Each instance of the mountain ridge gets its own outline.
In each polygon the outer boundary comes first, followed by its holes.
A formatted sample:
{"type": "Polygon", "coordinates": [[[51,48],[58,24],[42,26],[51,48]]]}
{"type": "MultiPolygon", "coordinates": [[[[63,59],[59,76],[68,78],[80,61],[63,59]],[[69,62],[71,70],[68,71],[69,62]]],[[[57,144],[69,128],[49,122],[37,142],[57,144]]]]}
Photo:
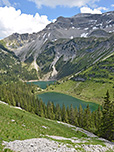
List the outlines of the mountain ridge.
{"type": "MultiPolygon", "coordinates": [[[[39,71],[37,69],[40,79],[43,79],[43,75],[48,75],[47,79],[57,79],[61,77],[62,76],[58,77],[60,73],[60,71],[58,71],[57,64],[62,57],[64,58],[62,62],[62,65],[67,66],[73,63],[73,60],[75,63],[76,57],[77,44],[76,42],[74,43],[75,39],[77,39],[81,41],[85,48],[89,47],[88,48],[88,52],[92,52],[93,51],[93,47],[92,45],[95,45],[95,43],[91,45],[91,44],[85,44],[82,42],[88,40],[88,43],[92,39],[96,40],[96,45],[98,40],[99,49],[98,47],[95,48],[99,50],[99,54],[102,54],[104,52],[104,58],[106,53],[108,56],[107,52],[109,52],[109,54],[113,51],[112,47],[110,43],[108,44],[109,39],[111,43],[111,38],[113,38],[114,26],[114,11],[110,12],[109,12],[101,14],[78,14],[72,17],[66,18],[62,17],[58,17],[56,21],[53,23],[48,24],[43,30],[37,33],[29,34],[21,34],[21,35],[16,33],[8,37],[3,40],[7,48],[11,49],[18,56],[22,62],[30,63],[33,64],[33,63],[37,64],[39,71]],[[101,43],[100,45],[100,39],[104,39],[104,43],[106,41],[107,45],[101,43]],[[38,59],[39,60],[41,56],[43,57],[41,62],[39,63],[38,59]],[[109,51],[110,46],[112,51],[109,51]],[[69,45],[66,45],[68,41],[69,45]],[[104,51],[103,50],[104,45],[105,45],[104,51]],[[44,61],[44,59],[46,60],[48,61],[44,61]],[[64,47],[67,46],[67,48],[64,47]]],[[[79,70],[77,70],[73,69],[72,72],[68,73],[68,75],[71,74],[78,72],[84,68],[83,66],[81,69],[75,68],[79,70]]],[[[83,53],[84,58],[86,58],[87,51],[84,55],[83,53]]],[[[87,68],[91,64],[86,64],[87,68]]],[[[97,58],[99,61],[102,56],[97,58]]],[[[81,54],[82,49],[79,49],[80,53],[81,54]]],[[[94,60],[93,63],[95,62],[94,60]]],[[[79,48],[79,44],[78,47],[79,48]]]]}

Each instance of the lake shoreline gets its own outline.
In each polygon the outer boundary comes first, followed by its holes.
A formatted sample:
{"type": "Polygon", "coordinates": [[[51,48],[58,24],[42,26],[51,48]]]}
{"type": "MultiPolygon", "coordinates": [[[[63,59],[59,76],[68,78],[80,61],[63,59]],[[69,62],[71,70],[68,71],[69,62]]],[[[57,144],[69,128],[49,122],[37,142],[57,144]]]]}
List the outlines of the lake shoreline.
{"type": "Polygon", "coordinates": [[[40,87],[42,89],[46,89],[47,87],[48,86],[55,83],[57,81],[35,81],[31,80],[25,83],[31,84],[30,83],[40,87]]]}
{"type": "Polygon", "coordinates": [[[89,105],[91,110],[93,111],[97,109],[98,109],[99,104],[98,104],[91,102],[87,102],[82,100],[69,95],[63,93],[57,92],[51,91],[53,92],[46,91],[44,91],[42,92],[38,93],[40,94],[36,94],[37,97],[41,99],[42,99],[43,102],[47,104],[49,100],[50,101],[52,102],[56,105],[57,104],[59,104],[62,108],[63,102],[67,108],[68,105],[70,108],[71,104],[72,104],[74,108],[77,107],[79,108],[79,105],[82,105],[83,109],[87,107],[88,103],[89,105]]]}
{"type": "Polygon", "coordinates": [[[101,105],[95,102],[91,101],[84,100],[83,98],[80,98],[71,94],[65,93],[67,92],[54,91],[55,90],[51,91],[49,89],[49,91],[45,89],[42,89],[44,90],[39,92],[35,95],[40,95],[46,93],[59,93],[64,95],[64,94],[77,99],[87,103],[89,104],[90,103],[94,103],[101,106],[101,105]]]}
{"type": "Polygon", "coordinates": [[[57,80],[49,80],[45,81],[41,80],[30,80],[28,81],[23,81],[26,82],[46,82],[55,81],[57,80]]]}
{"type": "MultiPolygon", "coordinates": [[[[60,90],[62,91],[56,90],[53,89],[53,90],[47,87],[48,88],[42,88],[38,85],[41,89],[44,89],[41,91],[37,92],[37,94],[35,95],[42,94],[48,92],[62,93],[63,94],[68,95],[75,98],[83,101],[89,103],[95,103],[99,105],[102,105],[100,103],[88,100],[89,99],[85,99],[82,97],[76,96],[75,94],[71,93],[70,94],[65,91],[60,90]]],[[[40,82],[45,82],[43,83],[47,82],[51,82],[53,81],[48,81],[34,80],[29,80],[31,81],[27,81],[27,83],[34,83],[32,84],[39,82],[42,83],[40,82]]],[[[50,85],[54,86],[51,84],[50,84],[50,85]]],[[[56,81],[55,80],[55,82],[56,82],[56,81]]],[[[35,84],[35,85],[36,85],[37,84],[35,84]]],[[[97,102],[97,99],[96,100],[97,102]]]]}
{"type": "Polygon", "coordinates": [[[40,80],[30,80],[28,81],[24,81],[27,82],[36,82],[40,80]]]}

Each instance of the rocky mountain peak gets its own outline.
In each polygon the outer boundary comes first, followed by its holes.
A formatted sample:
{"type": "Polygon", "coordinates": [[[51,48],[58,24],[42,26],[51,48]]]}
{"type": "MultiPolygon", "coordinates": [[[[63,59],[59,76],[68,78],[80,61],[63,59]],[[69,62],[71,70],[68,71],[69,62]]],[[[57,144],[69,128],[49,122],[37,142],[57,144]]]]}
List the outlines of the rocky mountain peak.
{"type": "MultiPolygon", "coordinates": [[[[58,17],[56,21],[55,22],[48,25],[41,31],[37,33],[29,34],[28,33],[22,34],[15,33],[10,36],[4,40],[8,48],[13,50],[18,57],[19,57],[21,61],[30,62],[32,62],[38,64],[39,69],[41,69],[45,74],[51,71],[52,71],[52,75],[56,73],[59,73],[60,69],[58,65],[61,64],[65,68],[74,60],[76,60],[77,56],[80,56],[81,60],[86,53],[91,53],[99,49],[99,53],[97,55],[91,57],[91,63],[93,63],[97,61],[101,58],[99,57],[98,59],[94,57],[98,57],[100,52],[104,50],[104,46],[105,46],[105,50],[110,48],[109,47],[110,43],[113,43],[110,41],[109,43],[108,40],[113,35],[114,29],[114,12],[106,12],[108,13],[99,14],[95,14],[83,13],[70,17],[61,17],[63,16],[58,17]],[[99,44],[99,38],[102,37],[107,40],[107,43],[105,44],[105,41],[99,44]],[[96,37],[96,41],[94,41],[94,37],[96,37]],[[82,53],[82,55],[80,51],[84,52],[82,53]],[[98,39],[98,43],[96,42],[98,39]],[[85,50],[85,52],[82,51],[85,50]]],[[[70,74],[74,71],[73,69],[74,67],[70,65],[72,71],[71,73],[67,73],[66,75],[70,74]]],[[[89,64],[90,63],[90,59],[88,59],[89,64]]],[[[113,48],[111,48],[112,52],[113,48]]],[[[79,66],[80,68],[81,62],[79,66]]],[[[50,72],[49,75],[51,75],[50,72]]]]}

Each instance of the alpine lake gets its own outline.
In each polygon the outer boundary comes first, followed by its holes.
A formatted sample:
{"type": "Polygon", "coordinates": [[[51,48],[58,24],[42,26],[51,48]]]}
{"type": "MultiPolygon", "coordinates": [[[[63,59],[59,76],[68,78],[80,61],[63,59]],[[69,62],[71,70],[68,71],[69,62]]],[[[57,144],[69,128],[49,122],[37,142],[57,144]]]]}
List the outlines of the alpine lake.
{"type": "MultiPolygon", "coordinates": [[[[62,108],[63,103],[65,106],[65,107],[69,106],[70,108],[71,104],[72,104],[75,109],[76,105],[78,109],[80,105],[81,105],[83,109],[87,107],[88,103],[92,112],[93,111],[97,109],[99,105],[95,103],[91,102],[86,102],[84,101],[73,97],[62,93],[52,92],[44,92],[46,93],[39,94],[37,95],[39,99],[43,99],[42,100],[45,104],[49,103],[47,102],[50,101],[54,103],[54,105],[59,104],[62,108]]],[[[34,82],[27,82],[27,84],[33,83],[31,84],[37,85],[42,89],[46,89],[47,85],[51,85],[55,83],[55,81],[38,81],[34,82]]]]}

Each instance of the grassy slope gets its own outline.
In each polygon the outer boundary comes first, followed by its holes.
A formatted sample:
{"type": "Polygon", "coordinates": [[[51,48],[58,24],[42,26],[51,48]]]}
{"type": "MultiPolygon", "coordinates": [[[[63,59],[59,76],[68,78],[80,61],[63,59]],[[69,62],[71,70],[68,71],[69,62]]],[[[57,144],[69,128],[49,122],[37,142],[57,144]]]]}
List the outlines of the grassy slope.
{"type": "Polygon", "coordinates": [[[80,73],[79,75],[73,77],[76,78],[83,78],[86,80],[85,82],[68,80],[67,82],[66,79],[63,83],[61,80],[59,85],[57,85],[48,87],[48,91],[52,91],[64,93],[78,98],[83,100],[88,101],[94,102],[100,104],[101,104],[103,100],[107,90],[109,90],[110,94],[110,99],[113,100],[114,98],[114,54],[112,54],[112,55],[101,61],[92,66],[86,70],[80,73]]]}
{"type": "Polygon", "coordinates": [[[107,89],[108,89],[110,93],[111,99],[113,99],[113,92],[114,94],[113,84],[109,83],[103,83],[105,84],[99,83],[97,83],[93,81],[78,82],[70,80],[69,80],[67,81],[66,81],[58,85],[49,86],[47,90],[48,91],[58,92],[70,95],[77,98],[81,99],[85,101],[94,102],[100,104],[101,104],[104,99],[104,97],[106,93],[107,89]]]}
{"type": "MultiPolygon", "coordinates": [[[[3,148],[1,144],[4,139],[6,141],[21,140],[33,138],[45,137],[45,135],[51,135],[60,136],[68,138],[74,137],[81,138],[87,137],[86,135],[78,131],[77,132],[73,130],[73,129],[62,124],[58,123],[55,121],[50,120],[43,118],[37,116],[28,112],[10,107],[7,105],[1,104],[0,102],[0,151],[2,151],[2,147],[3,148]],[[45,126],[48,128],[46,129],[41,126],[45,126]],[[13,121],[14,120],[16,121],[13,121]]],[[[95,138],[88,138],[89,142],[88,140],[86,144],[99,144],[104,145],[103,142],[100,141],[95,138]]],[[[69,143],[73,145],[74,147],[74,144],[69,142],[70,141],[62,141],[65,143],[69,143]]],[[[81,146],[81,143],[80,144],[81,146]]]]}

